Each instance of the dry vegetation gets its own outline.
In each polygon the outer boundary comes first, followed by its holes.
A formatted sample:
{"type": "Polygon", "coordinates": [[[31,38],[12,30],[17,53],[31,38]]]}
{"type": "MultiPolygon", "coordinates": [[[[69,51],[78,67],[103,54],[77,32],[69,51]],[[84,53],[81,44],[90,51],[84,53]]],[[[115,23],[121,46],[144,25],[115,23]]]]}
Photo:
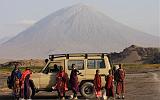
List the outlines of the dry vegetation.
{"type": "Polygon", "coordinates": [[[145,73],[155,71],[160,69],[160,64],[124,64],[124,68],[128,74],[135,73],[145,73]]]}

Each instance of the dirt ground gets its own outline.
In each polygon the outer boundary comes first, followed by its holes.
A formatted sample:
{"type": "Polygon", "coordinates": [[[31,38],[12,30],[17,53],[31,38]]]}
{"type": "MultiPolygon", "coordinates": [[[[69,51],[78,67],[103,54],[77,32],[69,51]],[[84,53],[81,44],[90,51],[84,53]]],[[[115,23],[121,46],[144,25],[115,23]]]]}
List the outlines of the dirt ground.
{"type": "Polygon", "coordinates": [[[126,96],[125,96],[127,100],[160,100],[160,69],[159,71],[144,73],[128,74],[126,78],[126,96]]]}
{"type": "MultiPolygon", "coordinates": [[[[160,100],[160,68],[149,68],[139,71],[128,71],[127,75],[126,73],[126,78],[125,82],[126,86],[125,89],[126,91],[125,96],[125,100],[160,100]]],[[[8,76],[8,73],[0,73],[0,100],[10,100],[11,98],[11,90],[7,89],[6,86],[6,76],[8,76]]],[[[33,98],[36,100],[53,99],[57,99],[57,95],[56,92],[52,93],[44,92],[40,92],[33,98]]],[[[71,92],[68,92],[66,97],[67,99],[70,94],[71,96],[71,92]]],[[[86,99],[84,98],[79,95],[79,99],[86,99]]]]}

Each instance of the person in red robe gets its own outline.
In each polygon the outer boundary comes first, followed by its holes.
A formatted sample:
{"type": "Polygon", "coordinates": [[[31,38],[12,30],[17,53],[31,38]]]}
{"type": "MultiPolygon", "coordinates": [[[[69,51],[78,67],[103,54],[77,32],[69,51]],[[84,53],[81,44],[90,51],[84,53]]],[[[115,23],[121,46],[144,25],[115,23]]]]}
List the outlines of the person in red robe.
{"type": "Polygon", "coordinates": [[[94,79],[94,86],[95,90],[96,98],[99,99],[101,95],[101,76],[99,75],[100,71],[98,70],[96,70],[96,73],[94,79]]]}
{"type": "Polygon", "coordinates": [[[67,86],[68,81],[68,77],[67,73],[64,72],[66,71],[64,71],[62,66],[60,66],[60,70],[56,75],[56,84],[55,89],[57,90],[58,94],[58,95],[61,99],[65,99],[65,93],[68,89],[68,84],[67,86]]]}
{"type": "Polygon", "coordinates": [[[76,65],[74,64],[72,64],[72,70],[70,76],[70,80],[69,80],[71,87],[71,89],[74,94],[73,95],[73,99],[79,99],[77,97],[77,93],[79,90],[79,86],[78,75],[82,74],[76,69],[76,65]]]}
{"type": "Polygon", "coordinates": [[[32,74],[31,70],[27,67],[26,67],[25,71],[23,71],[20,81],[21,85],[21,98],[24,99],[30,99],[31,98],[30,89],[30,85],[29,82],[31,73],[32,74]]]}
{"type": "Polygon", "coordinates": [[[112,70],[109,70],[109,76],[108,74],[105,78],[106,83],[105,86],[106,92],[107,100],[111,97],[114,97],[114,88],[113,87],[114,83],[113,82],[114,78],[112,74],[112,70]]]}
{"type": "Polygon", "coordinates": [[[120,95],[122,95],[123,100],[124,98],[124,83],[125,75],[125,71],[122,67],[122,64],[119,64],[119,69],[117,71],[117,77],[118,77],[116,89],[116,94],[118,95],[118,99],[120,99],[120,95]]]}

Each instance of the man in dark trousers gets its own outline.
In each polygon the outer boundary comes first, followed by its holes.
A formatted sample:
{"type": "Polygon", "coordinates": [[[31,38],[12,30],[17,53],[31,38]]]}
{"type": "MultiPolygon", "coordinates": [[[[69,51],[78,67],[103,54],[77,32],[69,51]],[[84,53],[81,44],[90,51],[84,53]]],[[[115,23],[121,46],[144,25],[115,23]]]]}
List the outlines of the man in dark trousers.
{"type": "Polygon", "coordinates": [[[118,95],[118,99],[120,99],[120,95],[122,95],[122,99],[124,99],[124,83],[125,75],[125,71],[122,67],[122,64],[119,64],[119,69],[117,71],[117,77],[118,77],[117,81],[116,94],[118,95]]]}

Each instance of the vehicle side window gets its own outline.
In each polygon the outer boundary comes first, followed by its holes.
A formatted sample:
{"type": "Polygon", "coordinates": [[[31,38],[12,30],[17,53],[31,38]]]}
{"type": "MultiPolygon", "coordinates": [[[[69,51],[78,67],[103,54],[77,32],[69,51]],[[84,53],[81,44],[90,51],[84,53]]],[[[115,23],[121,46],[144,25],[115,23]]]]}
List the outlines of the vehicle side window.
{"type": "Polygon", "coordinates": [[[96,60],[97,69],[98,68],[105,68],[105,66],[104,59],[99,59],[101,60],[96,60]]]}
{"type": "Polygon", "coordinates": [[[51,73],[56,73],[60,70],[59,69],[60,64],[58,63],[49,63],[49,65],[45,68],[46,69],[42,72],[46,74],[51,73]]]}
{"type": "Polygon", "coordinates": [[[72,64],[75,64],[78,70],[84,70],[84,60],[68,60],[68,70],[72,70],[72,64]]]}
{"type": "Polygon", "coordinates": [[[90,69],[97,69],[98,67],[98,69],[102,68],[106,68],[105,67],[104,59],[89,59],[87,63],[87,68],[90,69]]]}
{"type": "Polygon", "coordinates": [[[87,68],[90,69],[96,69],[96,67],[95,60],[88,60],[87,64],[87,68]]]}

